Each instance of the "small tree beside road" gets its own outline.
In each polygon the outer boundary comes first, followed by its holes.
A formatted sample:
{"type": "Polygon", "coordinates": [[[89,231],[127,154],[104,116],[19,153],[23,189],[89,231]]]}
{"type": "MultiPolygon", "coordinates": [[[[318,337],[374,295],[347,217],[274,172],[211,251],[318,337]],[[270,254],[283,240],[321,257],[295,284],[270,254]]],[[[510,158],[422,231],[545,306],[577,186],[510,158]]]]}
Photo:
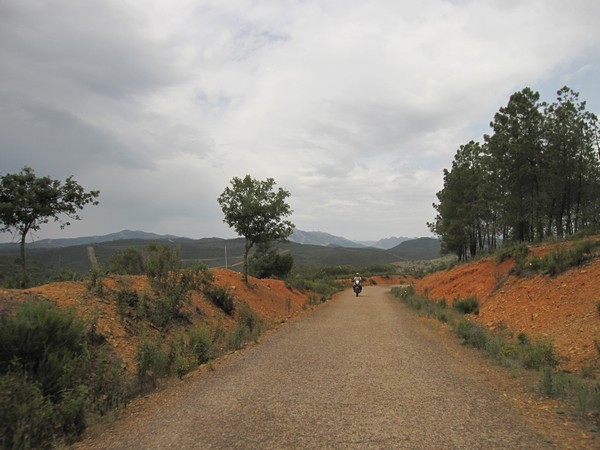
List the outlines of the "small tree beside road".
{"type": "Polygon", "coordinates": [[[292,211],[286,201],[290,194],[287,190],[280,188],[274,191],[275,181],[269,177],[265,181],[253,179],[249,174],[242,179],[235,177],[231,180],[231,187],[227,187],[218,199],[220,205],[224,214],[224,222],[234,229],[241,236],[245,238],[243,273],[244,282],[248,283],[248,255],[250,250],[254,245],[278,241],[285,241],[293,231],[294,226],[291,222],[282,218],[291,215],[292,211]]]}
{"type": "Polygon", "coordinates": [[[37,177],[32,168],[26,166],[18,174],[6,174],[0,178],[0,232],[12,231],[19,236],[22,274],[21,287],[25,288],[28,280],[25,259],[25,241],[29,232],[38,230],[51,219],[60,223],[61,228],[70,225],[70,222],[61,220],[61,216],[65,215],[72,220],[81,220],[77,213],[88,203],[97,205],[98,190],[86,192],[71,176],[66,179],[64,184],[47,176],[43,177],[37,177]]]}

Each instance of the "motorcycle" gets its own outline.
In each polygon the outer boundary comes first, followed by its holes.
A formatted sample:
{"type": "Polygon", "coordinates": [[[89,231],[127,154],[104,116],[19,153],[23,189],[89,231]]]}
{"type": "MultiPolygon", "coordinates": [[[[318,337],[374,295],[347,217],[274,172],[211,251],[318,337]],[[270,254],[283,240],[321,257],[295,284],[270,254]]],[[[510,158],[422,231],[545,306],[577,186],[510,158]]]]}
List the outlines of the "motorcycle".
{"type": "Polygon", "coordinates": [[[360,280],[356,280],[354,281],[353,290],[358,298],[359,294],[362,290],[362,286],[360,280]]]}

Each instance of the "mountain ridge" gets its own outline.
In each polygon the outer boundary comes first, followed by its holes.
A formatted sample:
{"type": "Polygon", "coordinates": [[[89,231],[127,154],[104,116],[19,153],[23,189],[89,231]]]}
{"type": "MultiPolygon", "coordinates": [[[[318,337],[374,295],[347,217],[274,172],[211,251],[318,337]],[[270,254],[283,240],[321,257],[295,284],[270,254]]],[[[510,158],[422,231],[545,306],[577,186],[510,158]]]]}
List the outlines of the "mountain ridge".
{"type": "MultiPolygon", "coordinates": [[[[70,238],[48,238],[26,243],[26,248],[60,248],[64,247],[133,239],[138,240],[198,240],[169,234],[165,235],[144,231],[127,229],[104,235],[95,235],[70,238]]],[[[383,238],[377,241],[355,241],[320,231],[306,231],[295,229],[288,241],[304,245],[313,245],[331,247],[358,248],[376,248],[389,250],[402,243],[417,238],[395,237],[383,238]]],[[[0,250],[10,249],[18,247],[19,243],[0,243],[0,250]]],[[[202,238],[202,239],[217,240],[228,240],[223,238],[213,237],[202,238]]]]}

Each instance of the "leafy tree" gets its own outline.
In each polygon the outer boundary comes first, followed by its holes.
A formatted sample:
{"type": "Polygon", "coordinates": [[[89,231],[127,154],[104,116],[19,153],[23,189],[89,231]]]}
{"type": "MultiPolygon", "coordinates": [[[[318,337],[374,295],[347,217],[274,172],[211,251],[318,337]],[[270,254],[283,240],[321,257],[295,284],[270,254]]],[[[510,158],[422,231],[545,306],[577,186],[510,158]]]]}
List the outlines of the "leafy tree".
{"type": "Polygon", "coordinates": [[[557,92],[557,102],[550,104],[540,101],[539,94],[527,88],[512,95],[506,107],[501,108],[490,124],[494,133],[484,136],[484,144],[472,142],[460,147],[455,156],[451,170],[444,169],[444,187],[437,195],[439,203],[433,205],[437,213],[435,222],[427,224],[433,232],[441,237],[443,250],[456,253],[463,260],[484,248],[495,249],[497,239],[501,236],[503,241],[531,242],[554,236],[562,238],[586,229],[595,230],[600,228],[600,139],[597,116],[585,110],[585,102],[579,101],[579,94],[564,86],[557,92]]]}
{"type": "Polygon", "coordinates": [[[293,231],[294,225],[283,217],[289,216],[292,212],[285,200],[291,195],[288,191],[281,188],[274,192],[275,181],[271,177],[263,181],[254,179],[249,174],[242,179],[235,177],[231,180],[231,187],[227,187],[217,200],[225,216],[224,222],[235,229],[237,233],[245,238],[243,273],[244,281],[248,283],[248,255],[251,248],[256,244],[278,241],[285,241],[293,231]]]}
{"type": "Polygon", "coordinates": [[[479,249],[483,247],[484,219],[485,208],[481,193],[481,189],[484,173],[482,167],[482,149],[479,143],[472,141],[465,145],[461,146],[455,156],[451,171],[444,170],[444,189],[436,194],[441,203],[432,205],[439,212],[434,223],[428,223],[429,228],[436,234],[442,237],[442,253],[456,253],[461,261],[475,255],[479,249]]]}
{"type": "Polygon", "coordinates": [[[490,155],[494,165],[493,170],[494,178],[493,182],[497,184],[502,195],[501,199],[504,234],[503,238],[512,238],[518,241],[532,241],[539,232],[543,223],[541,219],[542,200],[540,183],[543,175],[541,171],[543,156],[543,115],[540,109],[543,105],[539,102],[540,94],[526,88],[512,95],[506,107],[500,108],[490,125],[494,131],[494,135],[485,137],[488,144],[486,148],[490,155]]]}
{"type": "Polygon", "coordinates": [[[598,204],[597,200],[600,195],[600,181],[598,159],[597,117],[585,110],[585,102],[579,101],[579,95],[566,86],[557,92],[557,102],[548,105],[545,111],[546,119],[545,123],[546,149],[544,187],[546,195],[546,234],[561,238],[565,235],[569,235],[594,224],[594,217],[598,218],[598,204]]]}
{"type": "Polygon", "coordinates": [[[250,272],[258,278],[271,278],[269,277],[284,278],[292,270],[293,264],[293,257],[290,252],[284,253],[278,253],[276,248],[269,243],[262,243],[257,245],[257,250],[250,259],[250,272]]]}
{"type": "Polygon", "coordinates": [[[12,231],[19,236],[22,274],[21,287],[26,287],[28,280],[25,259],[25,243],[26,237],[30,232],[39,230],[42,224],[48,223],[50,219],[60,223],[61,228],[70,225],[70,222],[61,220],[61,215],[65,215],[72,220],[81,220],[77,213],[88,203],[97,204],[98,190],[86,192],[71,176],[66,179],[64,184],[47,176],[43,177],[37,177],[32,169],[26,166],[18,174],[7,174],[0,178],[0,221],[2,225],[0,232],[12,231]]]}
{"type": "Polygon", "coordinates": [[[143,274],[145,269],[144,265],[143,256],[135,247],[128,247],[122,252],[118,252],[114,254],[111,260],[111,271],[120,274],[138,275],[143,274]]]}

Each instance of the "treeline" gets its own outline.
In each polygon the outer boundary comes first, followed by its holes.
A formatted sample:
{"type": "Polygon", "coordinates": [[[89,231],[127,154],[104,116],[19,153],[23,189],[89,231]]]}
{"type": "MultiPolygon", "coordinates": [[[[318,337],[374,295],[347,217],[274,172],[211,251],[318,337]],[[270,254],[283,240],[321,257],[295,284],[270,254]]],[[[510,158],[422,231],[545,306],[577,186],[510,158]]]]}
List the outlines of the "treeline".
{"type": "Polygon", "coordinates": [[[504,242],[537,242],[547,238],[564,238],[585,230],[598,230],[600,222],[600,154],[598,118],[586,109],[586,102],[578,100],[580,95],[566,86],[557,92],[557,100],[553,103],[541,102],[539,93],[527,88],[512,95],[506,107],[500,108],[490,125],[494,133],[483,136],[483,142],[472,141],[460,147],[454,158],[451,170],[444,169],[444,188],[437,193],[438,203],[433,205],[437,213],[435,220],[428,224],[430,230],[441,238],[443,253],[456,253],[463,262],[481,252],[495,249],[500,239],[504,242]]]}

